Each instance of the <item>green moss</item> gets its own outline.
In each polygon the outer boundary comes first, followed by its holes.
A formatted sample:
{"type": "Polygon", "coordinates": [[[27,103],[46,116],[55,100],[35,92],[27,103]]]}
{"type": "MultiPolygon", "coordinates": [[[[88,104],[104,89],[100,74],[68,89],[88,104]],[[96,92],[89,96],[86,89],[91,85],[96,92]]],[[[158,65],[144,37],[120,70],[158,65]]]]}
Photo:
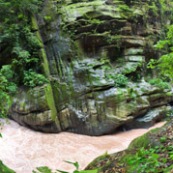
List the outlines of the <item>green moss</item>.
{"type": "Polygon", "coordinates": [[[42,63],[45,75],[48,77],[50,73],[48,62],[46,53],[44,48],[43,47],[40,51],[40,54],[42,58],[43,62],[44,63],[42,63]]]}
{"type": "Polygon", "coordinates": [[[52,21],[52,17],[48,15],[46,15],[45,17],[44,15],[44,20],[48,23],[50,23],[52,21]]]}
{"type": "Polygon", "coordinates": [[[149,133],[145,134],[142,136],[134,140],[130,145],[128,149],[129,150],[137,149],[141,147],[141,146],[146,147],[149,143],[148,134],[149,133]]]}
{"type": "MultiPolygon", "coordinates": [[[[67,21],[75,21],[77,17],[82,16],[83,16],[89,12],[91,11],[95,11],[100,12],[104,15],[106,16],[110,16],[114,18],[121,18],[121,17],[118,10],[114,6],[108,5],[106,5],[106,11],[105,8],[105,2],[100,0],[96,0],[92,1],[86,2],[81,2],[81,1],[77,3],[72,3],[68,5],[63,6],[62,11],[63,14],[65,14],[64,16],[64,20],[67,21]],[[77,10],[77,14],[76,12],[77,10]]],[[[91,17],[93,17],[92,15],[91,17]]]]}
{"type": "Polygon", "coordinates": [[[46,95],[46,99],[49,107],[51,109],[51,113],[52,115],[51,116],[53,120],[55,120],[57,115],[57,113],[54,101],[52,90],[50,83],[46,88],[45,91],[46,95]]]}
{"type": "Polygon", "coordinates": [[[46,98],[48,105],[51,111],[51,116],[52,120],[54,120],[56,124],[58,129],[61,130],[60,123],[58,120],[57,115],[58,117],[58,115],[55,104],[53,94],[51,85],[49,85],[51,84],[47,85],[46,89],[45,87],[46,98]]]}
{"type": "Polygon", "coordinates": [[[110,44],[117,44],[115,45],[119,48],[121,44],[122,36],[123,35],[113,35],[109,34],[107,37],[107,42],[110,44]]]}
{"type": "MultiPolygon", "coordinates": [[[[57,125],[57,128],[58,126],[60,130],[59,120],[58,122],[57,117],[57,111],[55,105],[52,89],[51,84],[48,84],[45,90],[46,95],[46,99],[49,107],[51,111],[51,116],[52,120],[54,120],[57,125]]],[[[48,63],[47,56],[45,51],[44,46],[39,30],[37,30],[36,33],[37,38],[40,40],[41,46],[40,52],[40,56],[42,59],[42,63],[45,75],[48,77],[50,76],[50,72],[48,63]]],[[[38,24],[36,19],[33,15],[32,18],[32,24],[34,28],[38,28],[38,24]]]]}
{"type": "Polygon", "coordinates": [[[36,30],[37,32],[38,28],[37,22],[34,16],[32,16],[31,19],[31,26],[32,30],[36,30]]]}
{"type": "Polygon", "coordinates": [[[33,28],[37,28],[36,35],[38,39],[39,40],[41,45],[39,46],[41,47],[40,52],[40,56],[42,59],[42,63],[45,75],[48,77],[50,73],[48,62],[46,53],[44,48],[44,44],[43,43],[42,38],[38,29],[39,28],[38,25],[37,21],[35,17],[36,16],[32,16],[32,24],[33,28]]]}
{"type": "Polygon", "coordinates": [[[166,96],[172,96],[173,95],[172,92],[168,92],[167,91],[166,96]]]}
{"type": "Polygon", "coordinates": [[[121,16],[121,17],[126,18],[127,18],[127,19],[131,17],[133,13],[132,14],[133,11],[128,5],[124,4],[120,5],[119,4],[117,10],[120,12],[121,16]]]}
{"type": "Polygon", "coordinates": [[[59,103],[56,106],[56,107],[58,111],[61,110],[62,110],[62,107],[63,109],[65,103],[67,103],[72,99],[71,97],[73,94],[73,90],[70,90],[71,87],[72,89],[70,81],[68,84],[64,82],[64,84],[62,81],[62,83],[58,81],[54,81],[53,83],[52,81],[52,91],[54,94],[54,99],[56,103],[59,103]]]}

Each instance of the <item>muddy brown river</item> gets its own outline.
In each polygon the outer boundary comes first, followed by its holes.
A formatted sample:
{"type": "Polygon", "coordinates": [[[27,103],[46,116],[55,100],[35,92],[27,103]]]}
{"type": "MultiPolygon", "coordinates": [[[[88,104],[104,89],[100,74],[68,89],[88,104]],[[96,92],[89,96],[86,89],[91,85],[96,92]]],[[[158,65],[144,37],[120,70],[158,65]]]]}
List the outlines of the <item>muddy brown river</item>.
{"type": "MultiPolygon", "coordinates": [[[[70,172],[74,170],[73,166],[65,162],[65,160],[74,162],[78,160],[81,170],[90,162],[99,155],[103,154],[107,151],[108,153],[112,153],[126,149],[132,140],[137,137],[145,133],[151,129],[136,129],[111,135],[107,135],[98,137],[92,137],[88,136],[69,133],[65,132],[58,134],[47,134],[36,132],[21,126],[14,122],[10,120],[8,124],[5,124],[1,131],[3,138],[0,139],[0,160],[18,173],[32,173],[32,170],[40,166],[47,166],[53,169],[58,169],[70,172]]],[[[161,122],[153,126],[152,128],[159,127],[165,123],[161,122]]]]}

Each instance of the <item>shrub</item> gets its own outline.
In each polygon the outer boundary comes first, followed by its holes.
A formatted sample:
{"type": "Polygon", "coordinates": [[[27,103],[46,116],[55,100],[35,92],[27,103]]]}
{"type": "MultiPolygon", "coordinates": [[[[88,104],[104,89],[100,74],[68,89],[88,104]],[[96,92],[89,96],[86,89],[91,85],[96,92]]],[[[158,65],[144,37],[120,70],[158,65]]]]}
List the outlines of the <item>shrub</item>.
{"type": "Polygon", "coordinates": [[[125,75],[121,74],[108,74],[107,73],[106,78],[109,79],[113,80],[116,87],[125,87],[127,84],[128,83],[128,79],[125,75]]]}
{"type": "Polygon", "coordinates": [[[0,117],[2,118],[6,117],[7,111],[9,108],[11,104],[11,94],[14,94],[16,92],[17,88],[16,84],[12,82],[13,74],[13,73],[10,66],[3,66],[1,70],[0,71],[0,117]]]}
{"type": "Polygon", "coordinates": [[[148,65],[149,68],[154,69],[152,68],[157,68],[162,76],[164,76],[172,80],[173,76],[173,40],[173,25],[169,25],[169,28],[168,26],[167,31],[165,39],[158,41],[156,45],[155,46],[156,49],[159,50],[162,54],[158,60],[156,59],[151,59],[148,65]]]}
{"type": "Polygon", "coordinates": [[[160,88],[165,89],[170,89],[171,87],[169,83],[168,82],[164,82],[162,79],[156,78],[154,79],[149,80],[149,83],[152,85],[154,85],[160,88]]]}
{"type": "MultiPolygon", "coordinates": [[[[0,19],[1,23],[0,30],[1,31],[0,38],[0,43],[2,47],[1,55],[4,59],[8,58],[8,62],[11,63],[12,69],[14,73],[14,77],[13,82],[19,85],[33,86],[33,82],[32,80],[29,85],[29,78],[25,72],[31,69],[36,73],[37,71],[41,71],[42,66],[40,64],[41,55],[40,54],[40,50],[42,47],[41,41],[35,31],[32,27],[32,20],[31,20],[35,13],[37,13],[41,6],[44,0],[13,0],[9,1],[5,0],[0,0],[0,19]]],[[[7,66],[2,69],[2,75],[6,75],[5,76],[8,81],[10,74],[11,76],[11,71],[8,72],[9,67],[7,66]]],[[[43,82],[43,77],[38,74],[39,81],[43,82]]],[[[12,90],[15,88],[10,86],[8,90],[12,90]]],[[[35,85],[40,84],[38,81],[35,85]]],[[[32,75],[33,77],[33,72],[32,75]]]]}
{"type": "MultiPolygon", "coordinates": [[[[131,172],[150,173],[158,173],[162,172],[167,173],[173,168],[173,165],[169,165],[166,163],[172,162],[173,154],[173,147],[171,146],[166,147],[162,145],[158,145],[160,146],[155,146],[147,148],[140,148],[137,152],[136,150],[136,154],[131,155],[126,158],[126,162],[128,166],[128,170],[127,172],[131,173],[131,172]],[[165,157],[161,157],[163,153],[167,156],[165,157]],[[165,154],[166,153],[168,154],[165,154]]],[[[166,140],[166,139],[167,138],[163,137],[160,139],[162,143],[167,141],[166,140]]]]}
{"type": "Polygon", "coordinates": [[[49,82],[48,81],[45,77],[44,75],[37,73],[32,70],[28,70],[30,71],[25,71],[24,74],[24,85],[27,86],[31,87],[40,86],[45,84],[49,82]]]}

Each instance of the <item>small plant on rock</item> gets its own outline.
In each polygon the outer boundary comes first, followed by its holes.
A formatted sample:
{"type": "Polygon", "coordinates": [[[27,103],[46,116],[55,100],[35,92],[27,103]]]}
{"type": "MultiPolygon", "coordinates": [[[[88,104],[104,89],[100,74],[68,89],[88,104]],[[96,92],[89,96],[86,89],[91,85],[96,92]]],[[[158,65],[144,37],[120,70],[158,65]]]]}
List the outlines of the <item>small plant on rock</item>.
{"type": "Polygon", "coordinates": [[[162,79],[156,78],[154,79],[149,80],[149,83],[152,85],[154,85],[160,88],[165,89],[170,89],[171,87],[169,83],[168,82],[164,82],[162,79]]]}
{"type": "Polygon", "coordinates": [[[114,81],[115,87],[126,87],[127,83],[128,83],[128,79],[125,75],[121,74],[107,74],[106,77],[107,79],[112,80],[114,81]]]}
{"type": "MultiPolygon", "coordinates": [[[[98,170],[97,169],[93,170],[79,170],[79,163],[78,162],[74,162],[66,161],[67,163],[71,164],[75,167],[75,171],[74,169],[73,173],[98,173],[98,170]]],[[[37,169],[35,172],[35,170],[31,173],[59,173],[57,172],[64,173],[70,173],[65,171],[59,170],[53,171],[49,168],[45,166],[36,168],[37,169]]]]}

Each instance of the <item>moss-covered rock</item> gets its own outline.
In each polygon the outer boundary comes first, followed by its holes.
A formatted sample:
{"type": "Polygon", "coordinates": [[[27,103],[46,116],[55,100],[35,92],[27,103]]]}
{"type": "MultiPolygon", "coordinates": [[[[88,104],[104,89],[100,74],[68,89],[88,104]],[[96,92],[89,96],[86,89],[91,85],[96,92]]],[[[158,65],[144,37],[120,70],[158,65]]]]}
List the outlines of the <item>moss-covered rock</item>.
{"type": "MultiPolygon", "coordinates": [[[[162,19],[166,16],[161,7],[161,1],[157,0],[153,1],[114,0],[74,1],[59,1],[57,2],[46,0],[41,11],[33,20],[33,29],[37,31],[37,35],[42,43],[42,49],[41,53],[44,70],[51,82],[43,95],[32,96],[29,99],[27,90],[22,91],[21,96],[17,95],[11,109],[10,116],[17,121],[24,125],[27,125],[35,129],[52,132],[68,131],[91,135],[100,135],[114,132],[119,127],[133,121],[136,122],[136,118],[148,116],[149,111],[158,107],[165,108],[172,100],[172,94],[169,89],[161,88],[149,84],[144,80],[150,74],[146,70],[146,65],[149,59],[159,55],[154,49],[154,44],[160,36],[164,24],[170,21],[168,18],[162,19]]],[[[160,114],[152,118],[148,124],[152,124],[160,118],[160,114]]],[[[33,90],[35,94],[37,88],[33,90]]]]}

